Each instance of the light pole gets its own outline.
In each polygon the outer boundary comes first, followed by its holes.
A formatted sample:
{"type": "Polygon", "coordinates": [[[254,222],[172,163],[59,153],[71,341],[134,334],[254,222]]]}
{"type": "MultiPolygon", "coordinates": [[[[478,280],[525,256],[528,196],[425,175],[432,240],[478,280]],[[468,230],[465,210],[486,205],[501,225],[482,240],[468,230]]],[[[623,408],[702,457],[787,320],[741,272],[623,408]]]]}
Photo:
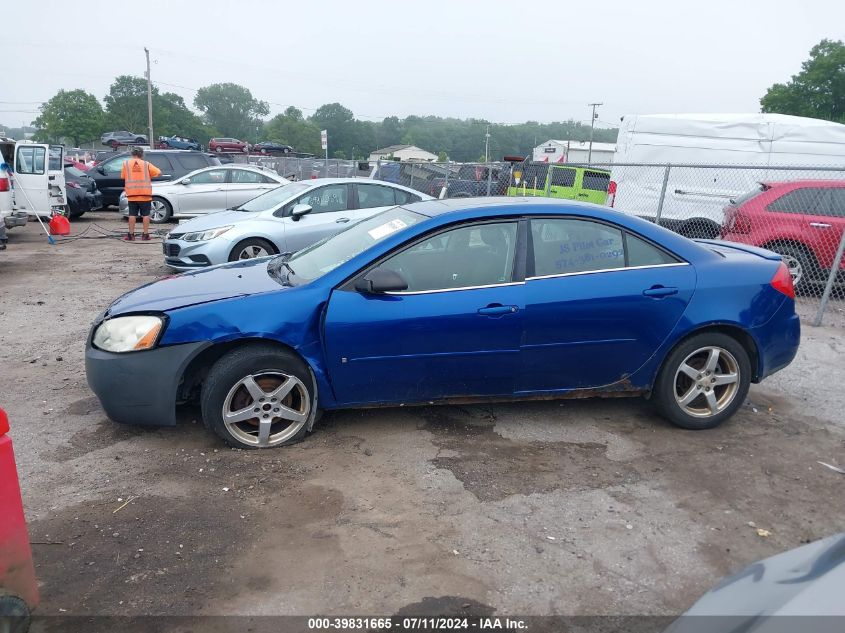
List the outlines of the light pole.
{"type": "Polygon", "coordinates": [[[490,134],[489,131],[490,128],[489,123],[486,127],[485,140],[485,163],[489,162],[489,154],[488,156],[490,134]]]}
{"type": "Polygon", "coordinates": [[[594,123],[597,116],[596,112],[596,108],[603,105],[603,103],[592,103],[587,105],[592,107],[592,111],[590,133],[589,145],[588,154],[588,165],[592,164],[591,163],[591,156],[593,140],[594,123]]]}
{"type": "Polygon", "coordinates": [[[146,58],[147,98],[148,96],[148,118],[149,138],[150,148],[155,149],[155,140],[153,128],[153,118],[152,99],[150,67],[150,63],[149,50],[144,46],[144,50],[146,58]]]}

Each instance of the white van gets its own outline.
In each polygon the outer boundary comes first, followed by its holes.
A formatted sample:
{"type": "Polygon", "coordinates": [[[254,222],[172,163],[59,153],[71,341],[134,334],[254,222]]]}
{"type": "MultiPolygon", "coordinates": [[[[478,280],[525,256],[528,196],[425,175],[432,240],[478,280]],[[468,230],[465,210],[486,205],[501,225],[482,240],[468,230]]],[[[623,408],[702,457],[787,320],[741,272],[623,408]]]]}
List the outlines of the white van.
{"type": "Polygon", "coordinates": [[[689,237],[716,237],[723,220],[723,209],[731,200],[750,191],[761,181],[779,181],[810,177],[845,179],[845,125],[815,119],[777,114],[682,114],[625,116],[619,131],[611,172],[610,203],[618,210],[654,220],[660,214],[660,223],[689,237]],[[842,172],[807,172],[774,170],[771,166],[842,167],[842,172]],[[705,169],[683,165],[714,165],[719,167],[705,169]],[[661,209],[660,201],[665,183],[665,194],[661,209]],[[673,165],[666,177],[666,164],[673,165]],[[755,167],[739,170],[738,165],[755,167]]]}
{"type": "Polygon", "coordinates": [[[44,144],[0,138],[0,152],[2,159],[0,166],[0,219],[7,229],[25,225],[28,218],[37,216],[48,220],[54,211],[61,211],[66,205],[63,146],[44,144]]]}

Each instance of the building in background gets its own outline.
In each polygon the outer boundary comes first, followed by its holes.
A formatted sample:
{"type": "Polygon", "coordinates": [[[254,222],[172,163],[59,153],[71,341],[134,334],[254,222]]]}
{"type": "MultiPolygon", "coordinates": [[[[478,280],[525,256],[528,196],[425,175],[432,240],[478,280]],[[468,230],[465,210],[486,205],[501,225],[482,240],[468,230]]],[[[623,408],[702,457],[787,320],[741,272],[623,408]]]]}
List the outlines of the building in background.
{"type": "Polygon", "coordinates": [[[411,161],[425,161],[429,162],[438,160],[437,155],[412,145],[395,145],[376,150],[371,153],[369,157],[369,161],[386,160],[411,161]]]}
{"type": "MultiPolygon", "coordinates": [[[[590,153],[590,145],[588,141],[558,140],[551,139],[533,149],[533,161],[537,162],[562,163],[587,163],[590,153]]],[[[611,163],[616,149],[616,144],[593,142],[591,162],[599,164],[611,163]]]]}

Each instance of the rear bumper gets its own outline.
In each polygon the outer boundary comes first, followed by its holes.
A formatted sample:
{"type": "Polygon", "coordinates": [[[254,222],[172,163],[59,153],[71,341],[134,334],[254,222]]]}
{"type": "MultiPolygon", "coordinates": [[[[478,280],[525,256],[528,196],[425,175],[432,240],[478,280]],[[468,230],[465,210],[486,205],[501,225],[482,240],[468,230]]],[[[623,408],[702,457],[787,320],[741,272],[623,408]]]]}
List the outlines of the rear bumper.
{"type": "Polygon", "coordinates": [[[758,361],[757,382],[788,366],[796,356],[800,342],[801,329],[799,316],[795,312],[793,299],[786,299],[773,317],[765,324],[750,331],[758,346],[758,361]]]}
{"type": "Polygon", "coordinates": [[[89,340],[85,355],[85,365],[88,384],[97,396],[108,417],[118,423],[146,426],[172,426],[176,424],[175,409],[179,384],[186,368],[192,359],[211,343],[207,342],[189,343],[158,348],[147,351],[124,353],[109,353],[92,347],[89,340]]]}

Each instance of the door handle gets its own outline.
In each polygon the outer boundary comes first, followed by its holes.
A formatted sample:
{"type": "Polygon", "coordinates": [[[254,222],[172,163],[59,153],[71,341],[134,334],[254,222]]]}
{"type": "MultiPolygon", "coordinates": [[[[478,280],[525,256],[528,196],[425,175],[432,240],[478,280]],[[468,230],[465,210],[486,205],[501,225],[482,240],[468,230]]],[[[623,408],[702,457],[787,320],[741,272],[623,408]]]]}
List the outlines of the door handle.
{"type": "Polygon", "coordinates": [[[515,313],[518,311],[518,307],[514,305],[492,304],[477,310],[477,314],[484,316],[498,316],[511,313],[515,313]]]}
{"type": "Polygon", "coordinates": [[[642,294],[645,296],[655,298],[662,298],[667,296],[674,295],[678,293],[678,288],[674,287],[654,286],[650,288],[643,291],[642,294]]]}
{"type": "Polygon", "coordinates": [[[814,228],[820,228],[824,229],[832,227],[830,226],[832,225],[828,223],[814,222],[810,222],[809,225],[814,228]]]}
{"type": "Polygon", "coordinates": [[[349,222],[349,218],[347,218],[343,217],[345,218],[340,218],[336,220],[336,223],[345,223],[349,222]]]}

